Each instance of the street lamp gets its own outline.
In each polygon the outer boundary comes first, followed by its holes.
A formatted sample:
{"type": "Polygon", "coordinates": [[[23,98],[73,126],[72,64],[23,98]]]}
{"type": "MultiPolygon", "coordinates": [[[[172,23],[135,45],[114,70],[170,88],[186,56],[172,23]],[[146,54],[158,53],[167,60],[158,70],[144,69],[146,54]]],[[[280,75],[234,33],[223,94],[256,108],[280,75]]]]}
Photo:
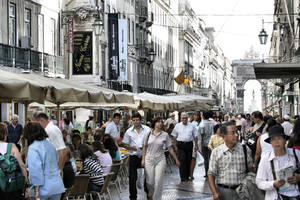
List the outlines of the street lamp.
{"type": "Polygon", "coordinates": [[[149,52],[149,54],[150,62],[153,63],[155,58],[156,54],[153,48],[151,48],[149,52]]]}
{"type": "Polygon", "coordinates": [[[96,18],[93,25],[95,30],[95,35],[97,36],[101,36],[103,32],[104,29],[103,22],[100,17],[98,18],[96,18]]]}
{"type": "Polygon", "coordinates": [[[264,20],[262,20],[262,29],[259,34],[258,36],[259,38],[260,44],[265,45],[267,42],[268,35],[264,29],[264,20]]]}
{"type": "MultiPolygon", "coordinates": [[[[94,28],[96,39],[97,58],[97,61],[96,65],[97,69],[96,70],[96,75],[99,75],[100,73],[100,77],[104,76],[104,74],[101,74],[100,71],[100,55],[101,49],[100,44],[101,36],[104,30],[103,18],[102,17],[102,12],[98,5],[96,5],[96,9],[97,13],[95,14],[94,15],[94,19],[95,19],[93,24],[92,25],[94,28]]],[[[104,67],[106,66],[101,66],[104,67]]]]}

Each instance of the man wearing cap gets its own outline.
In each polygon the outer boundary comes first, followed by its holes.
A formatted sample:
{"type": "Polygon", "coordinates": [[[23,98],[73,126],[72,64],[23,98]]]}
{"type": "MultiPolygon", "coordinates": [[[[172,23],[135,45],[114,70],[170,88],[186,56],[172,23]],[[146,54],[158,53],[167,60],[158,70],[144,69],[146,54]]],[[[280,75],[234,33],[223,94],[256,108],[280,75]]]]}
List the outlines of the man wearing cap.
{"type": "Polygon", "coordinates": [[[193,148],[193,140],[195,145],[194,147],[196,152],[197,150],[198,152],[198,145],[197,130],[195,126],[189,122],[188,121],[188,117],[187,113],[182,113],[181,116],[181,122],[177,124],[176,125],[173,130],[171,134],[171,136],[173,136],[174,143],[176,144],[175,146],[175,150],[178,149],[178,158],[181,164],[179,170],[180,168],[180,177],[182,182],[188,181],[189,179],[190,171],[190,167],[192,158],[193,148]]]}
{"type": "Polygon", "coordinates": [[[296,157],[299,161],[300,157],[300,152],[297,150],[294,151],[290,148],[286,148],[286,141],[290,138],[284,132],[283,126],[279,125],[275,125],[269,129],[269,137],[264,141],[270,143],[271,143],[273,149],[270,153],[263,156],[260,162],[256,178],[256,183],[259,188],[266,191],[265,200],[271,200],[284,199],[295,200],[299,199],[299,189],[297,185],[300,180],[300,174],[295,173],[297,161],[296,157]]]}
{"type": "Polygon", "coordinates": [[[284,133],[288,136],[290,136],[293,128],[292,122],[291,124],[290,120],[290,116],[286,114],[285,116],[284,114],[284,121],[281,125],[284,129],[284,133]]]}
{"type": "MultiPolygon", "coordinates": [[[[228,122],[221,125],[220,130],[221,134],[224,139],[224,143],[213,150],[211,156],[208,173],[208,181],[210,189],[213,195],[213,200],[240,200],[235,190],[246,176],[246,169],[245,156],[243,146],[239,143],[237,130],[234,122],[228,122]]],[[[252,166],[251,150],[246,146],[247,151],[247,166],[252,166]]]]}

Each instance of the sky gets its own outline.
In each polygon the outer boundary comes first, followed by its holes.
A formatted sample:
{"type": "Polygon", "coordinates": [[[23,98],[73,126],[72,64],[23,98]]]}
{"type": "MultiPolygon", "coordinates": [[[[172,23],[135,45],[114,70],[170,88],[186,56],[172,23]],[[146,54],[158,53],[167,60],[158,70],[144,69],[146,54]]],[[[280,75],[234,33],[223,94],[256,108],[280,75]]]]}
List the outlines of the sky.
{"type": "Polygon", "coordinates": [[[215,42],[223,49],[225,56],[231,60],[244,58],[245,52],[249,50],[252,45],[255,51],[260,51],[260,57],[268,58],[270,41],[272,30],[272,25],[274,9],[274,0],[189,0],[196,14],[205,21],[206,27],[215,27],[215,42]],[[261,45],[259,42],[258,35],[262,28],[262,18],[265,21],[264,26],[267,33],[269,35],[267,45],[261,45]]]}

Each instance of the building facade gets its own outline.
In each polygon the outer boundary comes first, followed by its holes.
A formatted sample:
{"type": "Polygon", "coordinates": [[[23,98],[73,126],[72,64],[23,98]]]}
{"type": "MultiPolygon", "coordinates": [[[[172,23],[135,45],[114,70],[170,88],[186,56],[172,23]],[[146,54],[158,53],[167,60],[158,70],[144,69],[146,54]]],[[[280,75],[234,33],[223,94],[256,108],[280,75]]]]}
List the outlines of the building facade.
{"type": "MultiPolygon", "coordinates": [[[[274,8],[273,31],[271,37],[271,44],[268,63],[272,64],[281,63],[288,68],[290,64],[296,64],[300,62],[300,40],[299,42],[300,27],[299,8],[300,4],[299,0],[292,1],[282,0],[274,0],[274,8]]],[[[286,114],[295,115],[299,115],[299,78],[296,79],[292,69],[289,77],[281,78],[279,77],[268,80],[268,85],[266,93],[267,103],[266,110],[274,114],[277,114],[282,116],[286,114]]]]}
{"type": "MultiPolygon", "coordinates": [[[[63,44],[62,29],[60,21],[60,14],[62,6],[62,1],[55,1],[25,0],[2,0],[0,3],[0,11],[2,15],[0,22],[0,69],[16,73],[28,72],[30,71],[41,75],[53,77],[65,77],[63,58],[64,57],[63,44]]],[[[24,102],[12,103],[8,103],[1,103],[1,116],[0,121],[9,121],[14,113],[20,115],[20,121],[23,125],[25,121],[24,102]]]]}

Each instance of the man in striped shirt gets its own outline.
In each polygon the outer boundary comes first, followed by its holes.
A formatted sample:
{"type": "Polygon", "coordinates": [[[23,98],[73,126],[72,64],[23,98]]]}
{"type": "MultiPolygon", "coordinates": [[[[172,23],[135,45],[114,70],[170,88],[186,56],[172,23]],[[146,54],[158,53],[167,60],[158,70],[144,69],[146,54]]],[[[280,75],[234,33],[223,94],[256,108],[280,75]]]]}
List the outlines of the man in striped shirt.
{"type": "MultiPolygon", "coordinates": [[[[208,177],[208,181],[210,189],[213,195],[213,200],[240,200],[235,190],[242,181],[246,175],[246,171],[245,157],[243,147],[238,141],[238,135],[235,124],[233,122],[229,122],[221,125],[220,131],[225,143],[212,150],[211,159],[209,164],[208,177]]],[[[246,146],[247,150],[247,162],[248,170],[252,165],[252,160],[251,153],[250,149],[246,146]]]]}

